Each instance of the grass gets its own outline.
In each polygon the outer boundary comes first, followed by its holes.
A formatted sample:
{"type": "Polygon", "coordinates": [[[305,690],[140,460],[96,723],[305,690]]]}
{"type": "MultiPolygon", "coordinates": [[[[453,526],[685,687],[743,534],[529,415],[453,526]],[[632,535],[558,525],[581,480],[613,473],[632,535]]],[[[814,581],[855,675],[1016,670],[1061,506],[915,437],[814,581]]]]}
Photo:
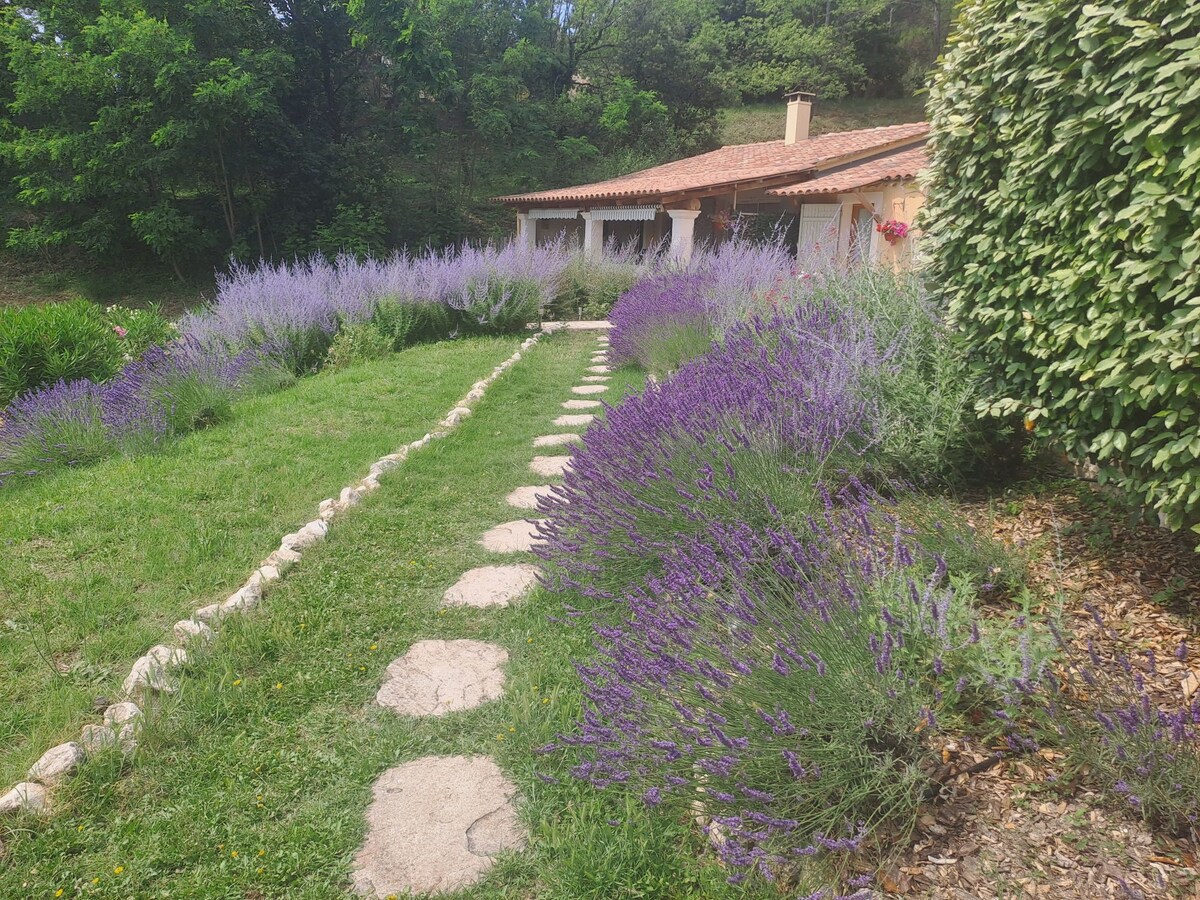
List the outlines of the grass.
{"type": "MultiPolygon", "coordinates": [[[[814,105],[811,132],[812,136],[836,132],[920,121],[925,118],[924,96],[899,99],[856,99],[837,101],[822,101],[818,99],[814,105]]],[[[785,105],[778,100],[729,108],[723,112],[720,140],[723,145],[730,145],[782,139],[785,125],[785,105]]]]}
{"type": "Polygon", "coordinates": [[[476,339],[414,347],[381,361],[301,380],[292,389],[238,403],[232,422],[186,437],[157,455],[116,460],[11,486],[0,492],[0,642],[0,786],[8,787],[45,748],[76,735],[97,696],[115,694],[132,661],[170,633],[171,624],[197,607],[229,596],[285,533],[316,517],[317,503],[365,474],[370,462],[429,431],[474,382],[515,349],[517,337],[476,339]]]}
{"type": "MultiPolygon", "coordinates": [[[[703,853],[702,841],[689,821],[673,821],[569,780],[547,785],[535,773],[565,776],[566,761],[536,757],[533,751],[570,726],[579,711],[579,687],[570,661],[590,647],[590,629],[562,616],[563,599],[539,590],[509,609],[439,608],[441,595],[468,567],[511,559],[484,551],[476,541],[488,527],[520,516],[503,501],[508,490],[541,481],[528,470],[533,436],[560,430],[552,424],[594,345],[591,336],[559,334],[530,353],[491,389],[474,414],[448,437],[413,455],[267,598],[265,611],[229,624],[207,656],[189,667],[180,696],[154,713],[137,755],[125,768],[117,756],[94,759],[60,793],[61,814],[8,837],[8,857],[0,870],[0,896],[133,896],[294,898],[343,898],[353,855],[361,843],[371,783],[386,768],[426,754],[491,754],[520,787],[522,817],[530,829],[530,849],[503,858],[481,884],[460,895],[469,898],[745,897],[703,853]],[[387,665],[417,639],[441,637],[487,640],[509,649],[506,692],[501,700],[439,719],[407,719],[375,707],[372,700],[387,665]]],[[[625,370],[614,375],[608,398],[617,398],[638,377],[625,370]]]]}

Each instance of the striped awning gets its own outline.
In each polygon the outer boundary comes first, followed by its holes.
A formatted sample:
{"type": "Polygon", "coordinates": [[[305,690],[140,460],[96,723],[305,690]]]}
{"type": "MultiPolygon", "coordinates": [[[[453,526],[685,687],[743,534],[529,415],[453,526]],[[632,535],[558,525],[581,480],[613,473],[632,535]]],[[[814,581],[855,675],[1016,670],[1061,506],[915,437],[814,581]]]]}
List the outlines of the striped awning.
{"type": "Polygon", "coordinates": [[[659,210],[658,205],[647,205],[645,206],[633,206],[602,208],[594,208],[590,210],[593,221],[644,221],[653,220],[659,210]]]}
{"type": "Polygon", "coordinates": [[[528,214],[531,219],[574,219],[578,217],[580,211],[579,208],[537,208],[530,210],[528,214]]]}

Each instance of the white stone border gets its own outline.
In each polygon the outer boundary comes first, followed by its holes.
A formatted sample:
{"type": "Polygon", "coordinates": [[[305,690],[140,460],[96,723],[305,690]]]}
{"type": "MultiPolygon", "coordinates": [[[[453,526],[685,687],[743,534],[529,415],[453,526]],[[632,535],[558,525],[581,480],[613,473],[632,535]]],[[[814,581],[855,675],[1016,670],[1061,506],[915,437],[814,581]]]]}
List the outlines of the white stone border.
{"type": "Polygon", "coordinates": [[[325,539],[332,522],[380,486],[379,477],[402,463],[411,452],[447,435],[472,413],[472,405],[482,399],[488,387],[522,358],[522,352],[533,348],[549,331],[541,330],[528,337],[511,356],[497,365],[489,376],[473,384],[471,389],[438,424],[440,428],[375,461],[364,478],[342,490],[338,498],[320,501],[317,518],[282,538],[280,547],[263,560],[244,585],[224,601],[197,609],[191,618],[178,621],[172,629],[178,645],[157,644],[134,663],[122,686],[123,701],[106,708],[103,724],[87,723],[78,739],[49,748],[29,770],[26,779],[0,797],[0,814],[23,812],[52,814],[50,788],[75,772],[89,755],[117,746],[127,754],[137,746],[137,733],[144,715],[137,701],[178,690],[170,671],[188,662],[189,652],[213,640],[223,618],[256,608],[272,583],[279,581],[307,550],[325,539]]]}

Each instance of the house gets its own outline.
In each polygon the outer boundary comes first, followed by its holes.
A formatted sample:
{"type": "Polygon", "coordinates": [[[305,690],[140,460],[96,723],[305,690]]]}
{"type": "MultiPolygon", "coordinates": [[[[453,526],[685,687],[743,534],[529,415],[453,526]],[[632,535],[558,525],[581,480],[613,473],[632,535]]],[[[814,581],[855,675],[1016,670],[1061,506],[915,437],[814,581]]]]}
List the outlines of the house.
{"type": "Polygon", "coordinates": [[[893,221],[909,224],[924,200],[915,178],[925,163],[926,123],[902,124],[809,137],[813,95],[800,93],[789,95],[784,140],[731,146],[596,183],[504,196],[495,199],[516,209],[516,239],[532,246],[564,237],[581,244],[586,256],[600,255],[606,243],[633,244],[640,248],[667,241],[671,255],[686,261],[697,242],[717,244],[728,237],[731,219],[756,216],[775,222],[790,213],[798,219],[797,249],[835,254],[842,258],[862,257],[865,249],[871,260],[896,263],[910,254],[915,233],[891,242],[873,226],[893,221]]]}

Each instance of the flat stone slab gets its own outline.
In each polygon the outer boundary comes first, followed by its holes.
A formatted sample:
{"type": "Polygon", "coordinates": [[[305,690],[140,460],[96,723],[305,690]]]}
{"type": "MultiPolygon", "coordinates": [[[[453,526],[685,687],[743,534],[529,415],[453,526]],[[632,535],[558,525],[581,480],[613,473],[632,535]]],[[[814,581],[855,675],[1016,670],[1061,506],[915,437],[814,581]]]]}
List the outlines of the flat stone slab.
{"type": "Polygon", "coordinates": [[[552,496],[555,485],[539,485],[537,486],[526,486],[520,487],[509,493],[506,498],[507,503],[514,507],[524,509],[538,509],[540,498],[552,496]]]}
{"type": "Polygon", "coordinates": [[[596,365],[587,368],[587,372],[595,374],[606,374],[612,371],[610,367],[606,365],[596,365]]]}
{"type": "Polygon", "coordinates": [[[481,544],[490,551],[503,553],[530,552],[538,541],[536,535],[537,523],[525,520],[517,520],[498,525],[484,533],[480,540],[481,544]]]}
{"type": "Polygon", "coordinates": [[[565,409],[572,410],[598,408],[602,406],[601,401],[591,400],[585,400],[573,399],[564,402],[560,405],[565,409]]]}
{"type": "Polygon", "coordinates": [[[536,584],[541,573],[537,567],[529,564],[515,564],[513,565],[485,566],[472,569],[463,574],[457,582],[445,592],[442,604],[446,606],[467,606],[479,608],[494,606],[505,607],[521,598],[536,584]]]}
{"type": "Polygon", "coordinates": [[[532,443],[535,448],[541,447],[560,446],[572,444],[580,441],[582,436],[577,433],[559,433],[536,437],[532,443]]]}
{"type": "Polygon", "coordinates": [[[469,709],[491,700],[498,699],[503,694],[504,676],[503,667],[508,659],[507,651],[496,645],[470,640],[426,640],[414,643],[405,655],[395,660],[388,666],[386,679],[376,695],[376,703],[402,714],[414,716],[441,716],[453,711],[469,709]]]}
{"type": "Polygon", "coordinates": [[[572,386],[571,392],[578,395],[589,395],[602,393],[608,390],[607,385],[587,384],[572,386]]]}
{"type": "Polygon", "coordinates": [[[372,786],[372,801],[366,812],[368,830],[364,844],[355,857],[352,874],[353,889],[361,895],[378,898],[459,890],[481,879],[501,851],[523,849],[526,840],[515,809],[516,788],[490,757],[426,757],[386,770],[372,786]]]}
{"type": "Polygon", "coordinates": [[[596,375],[586,375],[581,377],[581,380],[586,383],[605,383],[611,380],[610,376],[596,375]]]}
{"type": "Polygon", "coordinates": [[[530,468],[537,474],[549,477],[560,476],[570,468],[571,456],[535,456],[530,464],[530,468]]]}
{"type": "Polygon", "coordinates": [[[597,417],[593,414],[564,414],[554,419],[553,424],[562,427],[567,427],[587,425],[594,421],[597,417]]]}

